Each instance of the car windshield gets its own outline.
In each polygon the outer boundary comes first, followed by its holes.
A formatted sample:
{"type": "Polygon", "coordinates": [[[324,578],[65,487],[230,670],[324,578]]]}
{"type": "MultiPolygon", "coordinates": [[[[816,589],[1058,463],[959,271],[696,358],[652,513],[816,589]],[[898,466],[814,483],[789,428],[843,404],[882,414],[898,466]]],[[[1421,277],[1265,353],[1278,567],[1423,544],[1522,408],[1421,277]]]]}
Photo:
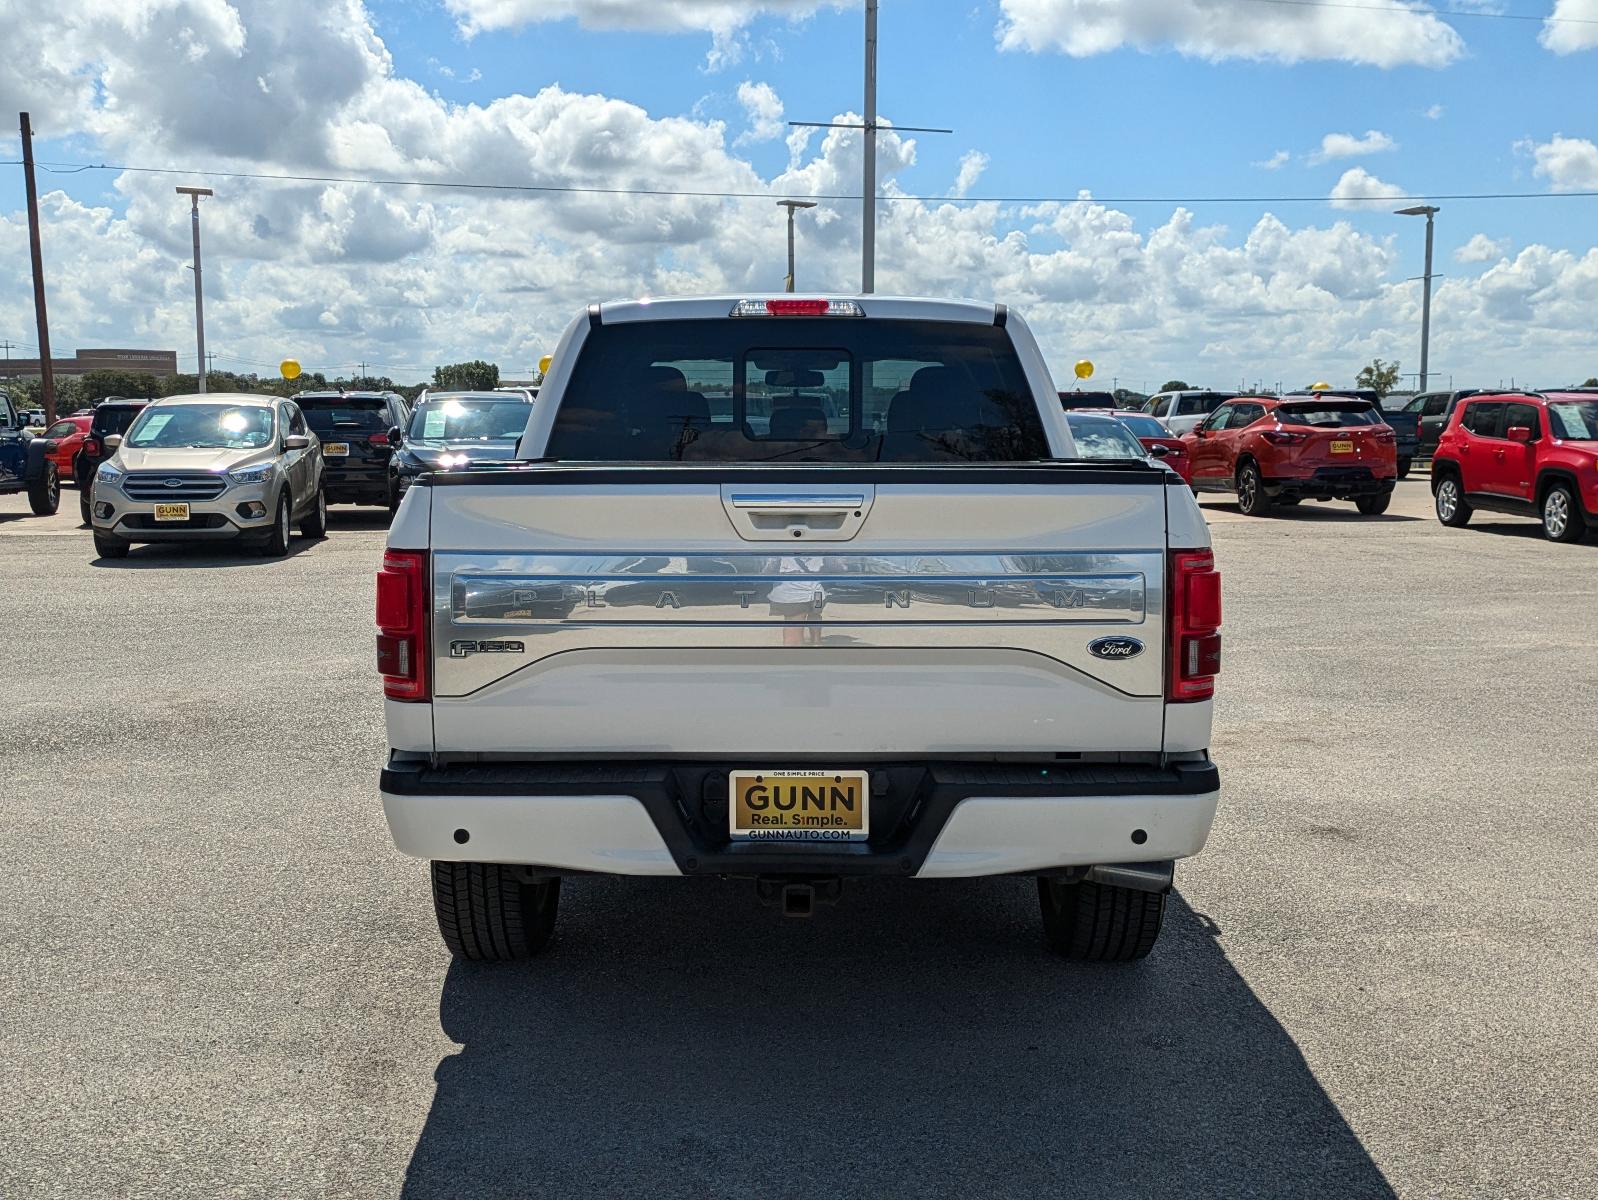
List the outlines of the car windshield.
{"type": "Polygon", "coordinates": [[[1585,401],[1573,401],[1551,402],[1547,405],[1554,436],[1575,440],[1598,440],[1598,399],[1585,401]]]}
{"type": "Polygon", "coordinates": [[[272,408],[264,405],[237,406],[220,403],[198,403],[146,409],[128,433],[125,444],[137,448],[206,448],[249,449],[267,446],[272,438],[274,421],[272,408]]]}
{"type": "Polygon", "coordinates": [[[443,397],[428,400],[417,407],[410,425],[409,438],[421,440],[466,441],[515,441],[524,432],[532,407],[522,399],[495,398],[443,397]]]}
{"type": "Polygon", "coordinates": [[[1009,335],[1001,326],[928,320],[864,320],[831,316],[633,322],[602,326],[589,332],[556,416],[546,454],[565,461],[915,463],[1040,461],[1049,458],[1048,443],[1034,398],[1009,335]]]}
{"type": "Polygon", "coordinates": [[[382,397],[330,397],[324,398],[301,396],[295,398],[310,428],[322,438],[341,433],[364,432],[386,432],[388,425],[387,403],[382,397]]]}
{"type": "Polygon", "coordinates": [[[1148,452],[1118,419],[1067,413],[1067,421],[1075,443],[1077,456],[1086,459],[1143,459],[1148,452]]]}
{"type": "Polygon", "coordinates": [[[1326,403],[1302,405],[1280,405],[1276,411],[1277,420],[1282,424],[1301,425],[1329,428],[1370,426],[1384,423],[1373,408],[1360,402],[1326,403]]]}
{"type": "Polygon", "coordinates": [[[1129,414],[1127,415],[1118,415],[1117,419],[1138,438],[1167,438],[1171,435],[1158,420],[1150,416],[1129,414]]]}

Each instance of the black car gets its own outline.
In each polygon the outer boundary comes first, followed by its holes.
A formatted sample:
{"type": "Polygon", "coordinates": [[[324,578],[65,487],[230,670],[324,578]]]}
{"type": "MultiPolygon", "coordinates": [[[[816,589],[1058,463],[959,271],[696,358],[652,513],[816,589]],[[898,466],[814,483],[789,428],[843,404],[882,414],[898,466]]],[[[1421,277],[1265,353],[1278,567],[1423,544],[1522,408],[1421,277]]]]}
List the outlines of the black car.
{"type": "Polygon", "coordinates": [[[1065,410],[1086,409],[1115,409],[1119,407],[1113,392],[1075,390],[1067,392],[1063,391],[1057,393],[1062,406],[1065,410]]]}
{"type": "Polygon", "coordinates": [[[1467,397],[1481,393],[1484,389],[1460,389],[1446,391],[1421,393],[1405,403],[1404,411],[1416,416],[1418,423],[1418,457],[1429,458],[1434,454],[1443,431],[1459,401],[1467,397]]]}
{"type": "Polygon", "coordinates": [[[108,437],[120,439],[141,411],[151,402],[147,399],[107,397],[94,408],[91,426],[73,463],[73,474],[80,500],[80,517],[84,525],[91,525],[90,507],[94,477],[101,461],[111,457],[115,450],[115,444],[109,447],[105,444],[108,437]]]}
{"type": "Polygon", "coordinates": [[[523,394],[500,392],[423,393],[390,464],[390,505],[394,509],[415,478],[425,472],[460,469],[474,462],[512,460],[532,410],[532,402],[523,394]]]}
{"type": "Polygon", "coordinates": [[[324,488],[328,504],[386,505],[392,509],[389,470],[393,449],[389,431],[406,426],[410,413],[404,399],[394,392],[301,392],[294,399],[304,413],[307,423],[320,440],[325,469],[324,488]]]}

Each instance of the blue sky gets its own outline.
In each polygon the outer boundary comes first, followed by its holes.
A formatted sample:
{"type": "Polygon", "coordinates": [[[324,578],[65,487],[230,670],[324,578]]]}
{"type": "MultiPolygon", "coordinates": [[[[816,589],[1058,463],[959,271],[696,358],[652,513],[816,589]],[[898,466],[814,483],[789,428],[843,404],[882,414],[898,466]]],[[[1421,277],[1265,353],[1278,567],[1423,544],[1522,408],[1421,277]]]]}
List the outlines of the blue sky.
{"type": "MultiPolygon", "coordinates": [[[[1393,202],[1336,208],[1327,200],[1339,186],[1427,193],[1535,191],[1535,200],[1443,201],[1438,229],[1439,318],[1457,317],[1443,360],[1478,375],[1532,361],[1575,372],[1598,353],[1577,326],[1598,280],[1598,200],[1562,192],[1598,189],[1598,106],[1591,101],[1598,48],[1598,0],[1560,0],[1564,54],[1550,50],[1541,21],[1423,16],[1398,0],[1321,7],[1229,0],[1216,20],[1210,0],[883,0],[879,98],[884,117],[956,132],[913,135],[915,157],[884,185],[912,195],[947,196],[971,151],[987,157],[971,196],[1095,196],[1109,213],[1004,207],[978,219],[929,203],[883,234],[884,267],[907,283],[1034,302],[1044,343],[1062,355],[1089,350],[1145,369],[1284,374],[1335,358],[1336,370],[1409,351],[1423,225],[1390,214],[1393,202]],[[1317,197],[1315,201],[1202,202],[1214,196],[1317,197]],[[1348,135],[1343,154],[1319,155],[1327,135],[1348,135]],[[1312,354],[1290,351],[1304,330],[1318,333],[1312,354]]],[[[739,85],[765,85],[788,119],[825,120],[861,105],[861,8],[811,0],[738,5],[708,0],[507,0],[309,5],[315,16],[294,20],[295,1],[161,0],[171,20],[131,28],[112,6],[74,0],[45,15],[17,0],[0,0],[0,15],[23,32],[23,51],[0,68],[0,100],[34,108],[39,159],[281,172],[352,173],[684,187],[684,147],[712,180],[749,179],[784,192],[857,188],[843,141],[826,153],[819,133],[797,155],[781,136],[753,140],[739,85]],[[638,153],[605,181],[577,139],[554,154],[554,128],[585,99],[636,106],[638,153]],[[306,130],[301,142],[258,153],[250,119],[306,130]],[[62,62],[58,78],[18,71],[30,32],[62,62]],[[274,45],[301,70],[290,82],[245,63],[274,45]],[[228,135],[193,119],[208,104],[228,135]],[[477,139],[467,156],[446,126],[477,139]]],[[[319,270],[346,292],[426,297],[425,312],[362,320],[353,301],[320,312],[309,355],[418,364],[448,354],[496,356],[471,339],[502,339],[512,357],[546,344],[576,301],[676,283],[735,288],[769,280],[767,209],[729,205],[719,232],[715,213],[662,218],[647,204],[592,205],[542,230],[551,202],[524,201],[506,257],[563,263],[519,280],[549,302],[530,314],[496,294],[492,246],[459,235],[486,207],[417,190],[306,196],[342,233],[304,228],[285,249],[271,185],[219,186],[218,302],[241,305],[225,342],[262,361],[297,336],[293,305],[252,297],[293,259],[300,288],[319,270]],[[270,250],[228,231],[250,205],[249,225],[274,231],[270,250]],[[751,244],[741,259],[726,246],[741,235],[751,244]]],[[[164,262],[186,239],[185,222],[158,198],[170,178],[43,174],[40,186],[74,200],[52,251],[94,263],[129,254],[161,279],[149,312],[128,296],[70,306],[58,347],[112,337],[184,347],[181,275],[164,262]]],[[[807,231],[819,286],[851,287],[854,204],[838,204],[835,224],[807,231]]],[[[14,241],[23,198],[18,170],[0,169],[0,233],[14,241]]],[[[0,337],[32,343],[30,313],[0,300],[0,337]]],[[[1495,11],[1542,18],[1554,6],[1521,2],[1495,11]]],[[[0,270],[26,263],[0,241],[0,270]]]]}

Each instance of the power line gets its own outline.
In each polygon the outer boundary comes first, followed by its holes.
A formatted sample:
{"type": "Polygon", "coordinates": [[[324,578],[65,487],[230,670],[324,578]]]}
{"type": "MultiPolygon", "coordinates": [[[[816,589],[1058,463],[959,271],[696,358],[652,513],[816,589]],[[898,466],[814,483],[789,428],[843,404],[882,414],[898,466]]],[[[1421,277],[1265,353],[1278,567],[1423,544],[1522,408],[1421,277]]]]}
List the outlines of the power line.
{"type": "MultiPolygon", "coordinates": [[[[209,170],[190,168],[162,168],[102,163],[38,163],[39,168],[56,173],[78,173],[89,170],[165,175],[186,175],[255,181],[343,184],[447,190],[548,194],[583,194],[642,197],[769,200],[783,193],[776,191],[728,191],[520,184],[464,180],[441,180],[209,170]]],[[[1105,204],[1328,204],[1335,198],[1325,194],[1301,195],[1142,196],[1056,195],[973,196],[921,195],[882,193],[877,198],[884,202],[915,202],[941,204],[1068,204],[1082,202],[1105,204]]],[[[1346,202],[1384,204],[1389,202],[1526,200],[1598,198],[1598,189],[1549,192],[1503,192],[1409,193],[1368,197],[1337,197],[1346,202]]],[[[859,193],[823,193],[805,197],[820,202],[860,202],[864,196],[859,193]]],[[[17,165],[16,160],[3,160],[0,165],[17,165]]]]}

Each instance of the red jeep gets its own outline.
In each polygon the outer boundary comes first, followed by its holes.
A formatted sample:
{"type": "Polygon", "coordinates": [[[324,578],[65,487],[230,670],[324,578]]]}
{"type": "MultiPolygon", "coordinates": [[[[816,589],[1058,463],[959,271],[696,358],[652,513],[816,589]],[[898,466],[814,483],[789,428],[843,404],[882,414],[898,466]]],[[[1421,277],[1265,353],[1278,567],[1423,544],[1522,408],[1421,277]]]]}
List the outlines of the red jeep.
{"type": "Polygon", "coordinates": [[[1253,516],[1268,515],[1274,506],[1291,506],[1305,499],[1353,500],[1361,514],[1378,515],[1387,509],[1397,477],[1396,433],[1368,401],[1329,395],[1320,397],[1235,397],[1220,406],[1182,440],[1189,457],[1193,487],[1200,492],[1236,492],[1241,512],[1253,516]]]}
{"type": "Polygon", "coordinates": [[[1438,518],[1446,526],[1464,526],[1476,510],[1540,518],[1546,538],[1558,542],[1578,542],[1589,528],[1598,528],[1598,395],[1576,392],[1480,394],[1458,403],[1439,441],[1432,468],[1432,486],[1438,518]]]}

